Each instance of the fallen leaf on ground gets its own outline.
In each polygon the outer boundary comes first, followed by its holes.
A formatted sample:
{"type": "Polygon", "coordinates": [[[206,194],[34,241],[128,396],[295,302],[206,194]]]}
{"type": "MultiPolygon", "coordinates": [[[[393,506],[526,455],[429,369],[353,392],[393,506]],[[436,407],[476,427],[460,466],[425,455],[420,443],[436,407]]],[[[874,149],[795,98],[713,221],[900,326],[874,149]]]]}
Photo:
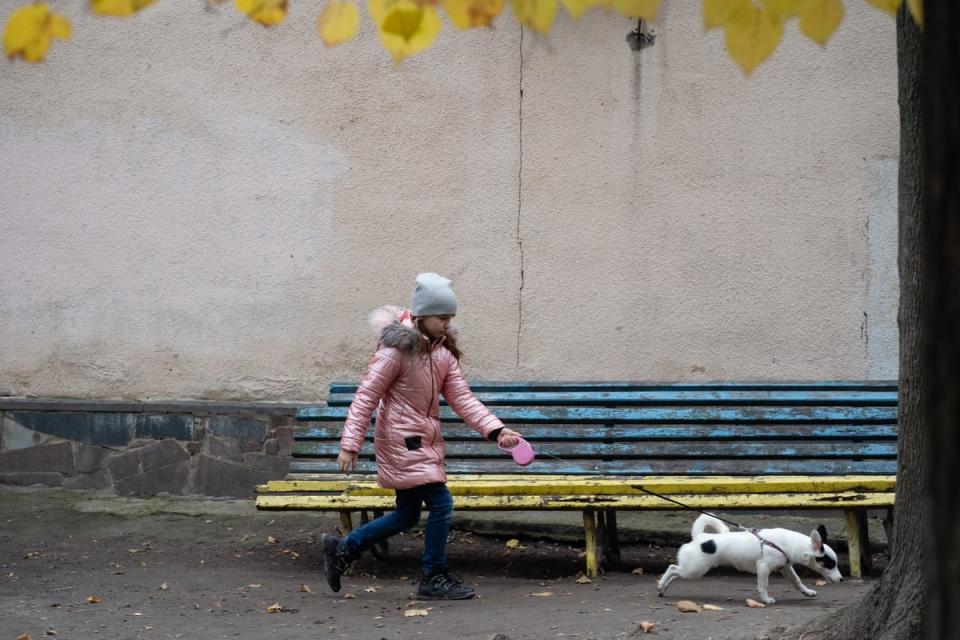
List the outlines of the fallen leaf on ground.
{"type": "Polygon", "coordinates": [[[46,631],[46,635],[51,636],[55,636],[58,634],[57,633],[54,629],[50,628],[46,631]]]}
{"type": "Polygon", "coordinates": [[[279,541],[272,536],[268,536],[266,542],[268,544],[277,544],[278,542],[279,541]]]}
{"type": "Polygon", "coordinates": [[[576,581],[577,584],[588,584],[592,582],[590,578],[585,575],[581,575],[576,581]]]}
{"type": "Polygon", "coordinates": [[[299,591],[301,592],[308,593],[312,593],[312,592],[309,586],[303,583],[301,583],[299,587],[299,591]]]}
{"type": "Polygon", "coordinates": [[[643,633],[651,633],[654,628],[655,628],[656,624],[648,621],[640,621],[640,627],[643,633]]]}
{"type": "Polygon", "coordinates": [[[350,593],[345,593],[343,597],[343,599],[356,599],[356,597],[354,594],[350,593]]]}
{"type": "Polygon", "coordinates": [[[17,640],[32,640],[32,637],[28,634],[23,634],[19,636],[18,635],[17,640]]]}
{"type": "Polygon", "coordinates": [[[644,569],[641,567],[637,567],[639,568],[634,569],[631,573],[635,575],[642,576],[644,575],[644,569]]]}
{"type": "Polygon", "coordinates": [[[550,591],[546,591],[542,592],[538,592],[529,594],[532,596],[539,597],[544,597],[551,596],[554,594],[550,591]]]}
{"type": "Polygon", "coordinates": [[[263,585],[256,583],[252,583],[247,585],[250,588],[259,588],[263,585]]]}
{"type": "Polygon", "coordinates": [[[476,541],[473,539],[468,538],[463,540],[463,542],[467,544],[475,544],[476,541]]]}
{"type": "Polygon", "coordinates": [[[816,586],[825,586],[828,584],[826,580],[817,580],[815,583],[816,586]]]}
{"type": "Polygon", "coordinates": [[[373,593],[377,592],[378,588],[379,587],[372,586],[364,589],[364,591],[369,593],[373,593]]]}
{"type": "Polygon", "coordinates": [[[168,590],[168,586],[166,582],[165,582],[160,585],[159,590],[163,591],[167,591],[168,590]]]}
{"type": "Polygon", "coordinates": [[[688,600],[681,600],[677,601],[675,605],[678,611],[683,612],[701,612],[701,606],[695,602],[688,600]]]}
{"type": "Polygon", "coordinates": [[[430,613],[425,609],[409,609],[404,612],[404,617],[419,617],[426,616],[430,613]]]}
{"type": "Polygon", "coordinates": [[[301,555],[296,551],[292,549],[284,549],[282,552],[283,554],[288,556],[292,558],[293,559],[298,559],[301,555]]]}
{"type": "Polygon", "coordinates": [[[285,609],[279,603],[275,603],[271,605],[265,610],[269,613],[276,613],[281,612],[285,609]]]}
{"type": "Polygon", "coordinates": [[[100,602],[100,598],[98,596],[92,595],[93,596],[89,596],[86,600],[87,602],[92,604],[96,604],[100,602]]]}
{"type": "Polygon", "coordinates": [[[766,606],[765,604],[761,603],[750,598],[746,599],[746,605],[751,608],[765,608],[766,606]]]}
{"type": "Polygon", "coordinates": [[[702,605],[703,610],[714,611],[722,611],[725,609],[724,608],[716,605],[710,604],[706,604],[702,605]]]}
{"type": "Polygon", "coordinates": [[[520,548],[520,543],[518,539],[511,539],[507,541],[505,546],[508,548],[520,548]]]}

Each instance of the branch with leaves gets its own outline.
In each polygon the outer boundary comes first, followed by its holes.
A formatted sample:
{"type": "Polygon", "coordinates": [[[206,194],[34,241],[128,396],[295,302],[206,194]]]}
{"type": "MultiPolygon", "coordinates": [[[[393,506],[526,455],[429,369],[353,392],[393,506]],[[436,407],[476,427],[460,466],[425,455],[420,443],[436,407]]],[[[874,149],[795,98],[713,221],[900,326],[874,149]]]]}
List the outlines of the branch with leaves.
{"type": "MultiPolygon", "coordinates": [[[[772,55],[782,40],[786,24],[795,18],[803,35],[824,46],[844,18],[844,0],[701,0],[704,29],[722,28],[725,32],[725,45],[729,56],[748,74],[772,55]]],[[[398,62],[431,46],[442,26],[439,10],[443,10],[455,28],[462,30],[492,26],[494,19],[503,11],[505,0],[367,0],[367,13],[379,32],[382,45],[398,62]]],[[[4,50],[8,59],[21,58],[29,62],[42,62],[53,39],[70,39],[72,23],[64,16],[53,12],[45,2],[36,2],[14,10],[7,19],[3,35],[4,50]]],[[[542,34],[549,34],[560,4],[574,20],[579,20],[588,10],[600,8],[628,17],[654,22],[663,0],[508,0],[515,18],[520,24],[542,34]]],[[[358,30],[359,12],[353,0],[327,0],[318,18],[318,32],[327,48],[354,40],[358,30]]],[[[233,0],[234,7],[251,20],[268,28],[281,24],[287,17],[287,0],[233,0]]],[[[132,16],[156,0],[89,0],[92,13],[104,16],[132,16]]],[[[903,0],[865,0],[870,4],[894,16],[903,0]]],[[[917,24],[922,27],[922,0],[905,0],[917,24]]]]}

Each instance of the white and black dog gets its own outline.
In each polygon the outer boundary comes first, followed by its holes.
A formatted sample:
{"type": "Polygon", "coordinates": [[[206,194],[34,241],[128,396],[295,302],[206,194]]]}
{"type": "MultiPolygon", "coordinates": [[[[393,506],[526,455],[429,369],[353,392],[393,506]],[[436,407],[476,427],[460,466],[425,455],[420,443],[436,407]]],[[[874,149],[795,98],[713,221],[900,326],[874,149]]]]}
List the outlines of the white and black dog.
{"type": "Polygon", "coordinates": [[[698,517],[691,528],[692,541],[681,546],[677,555],[677,564],[671,564],[658,582],[658,593],[661,597],[676,578],[699,579],[712,569],[722,565],[757,574],[758,589],[762,603],[773,605],[776,601],[767,592],[769,573],[779,570],[804,596],[813,597],[817,592],[805,586],[793,568],[794,564],[805,566],[820,574],[829,582],[838,583],[843,579],[837,567],[837,555],[826,543],[826,529],[822,525],[807,535],[781,528],[765,529],[758,531],[732,531],[716,517],[704,514],[698,517]]]}

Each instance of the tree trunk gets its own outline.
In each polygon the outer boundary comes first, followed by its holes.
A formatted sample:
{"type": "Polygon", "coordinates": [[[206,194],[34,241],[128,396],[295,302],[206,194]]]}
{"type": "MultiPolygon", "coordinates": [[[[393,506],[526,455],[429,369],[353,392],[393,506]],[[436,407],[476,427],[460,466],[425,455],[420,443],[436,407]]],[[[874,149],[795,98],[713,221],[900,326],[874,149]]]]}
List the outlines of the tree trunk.
{"type": "Polygon", "coordinates": [[[822,620],[816,621],[787,635],[806,639],[871,640],[914,640],[922,637],[925,611],[925,532],[928,528],[927,478],[928,454],[926,422],[931,371],[924,361],[926,340],[929,335],[926,292],[927,256],[927,222],[923,213],[924,177],[923,132],[921,128],[921,35],[903,6],[897,16],[897,34],[900,122],[899,199],[898,205],[900,294],[898,319],[900,344],[897,495],[892,538],[890,542],[891,559],[882,577],[863,599],[822,620]]]}
{"type": "Polygon", "coordinates": [[[926,410],[931,455],[927,479],[933,518],[927,531],[927,596],[928,602],[927,637],[935,640],[960,637],[960,478],[957,473],[960,462],[960,301],[960,4],[955,0],[927,1],[923,48],[923,88],[924,122],[926,181],[925,193],[927,268],[924,279],[925,295],[928,303],[924,320],[928,337],[925,362],[930,388],[926,410]]]}

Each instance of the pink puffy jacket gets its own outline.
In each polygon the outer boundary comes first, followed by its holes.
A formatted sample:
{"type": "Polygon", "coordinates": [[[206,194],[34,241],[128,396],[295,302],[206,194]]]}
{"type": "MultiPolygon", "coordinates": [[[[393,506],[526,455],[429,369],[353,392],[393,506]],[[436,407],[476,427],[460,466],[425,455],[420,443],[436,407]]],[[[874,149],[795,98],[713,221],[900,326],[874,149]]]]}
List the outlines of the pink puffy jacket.
{"type": "Polygon", "coordinates": [[[374,409],[377,413],[374,442],[378,484],[386,488],[403,489],[446,480],[444,465],[445,444],[441,434],[439,415],[439,397],[442,393],[448,405],[470,426],[485,438],[504,426],[473,394],[465,380],[458,362],[442,342],[429,346],[425,338],[415,328],[393,321],[381,333],[379,346],[358,389],[349,410],[341,440],[341,449],[352,452],[360,452],[374,409]]]}

